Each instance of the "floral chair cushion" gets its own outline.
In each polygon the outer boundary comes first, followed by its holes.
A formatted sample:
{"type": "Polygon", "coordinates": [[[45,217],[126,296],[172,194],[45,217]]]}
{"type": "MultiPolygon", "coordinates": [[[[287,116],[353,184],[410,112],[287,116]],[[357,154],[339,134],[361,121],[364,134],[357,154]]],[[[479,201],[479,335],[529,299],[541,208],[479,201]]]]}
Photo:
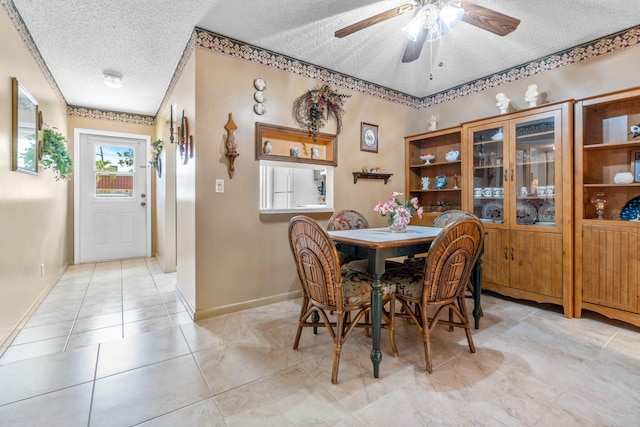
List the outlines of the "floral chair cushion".
{"type": "Polygon", "coordinates": [[[368,228],[368,222],[359,212],[351,210],[342,210],[337,212],[329,219],[327,228],[329,231],[342,230],[355,229],[368,228]]]}
{"type": "MultiPolygon", "coordinates": [[[[341,269],[344,305],[358,305],[370,303],[370,298],[373,278],[371,274],[351,269],[341,269]]],[[[386,273],[381,280],[381,291],[382,295],[389,295],[395,293],[396,286],[385,279],[386,273]]]]}
{"type": "Polygon", "coordinates": [[[422,269],[409,267],[407,268],[403,268],[393,269],[386,273],[383,278],[390,282],[394,283],[396,288],[395,291],[397,295],[402,295],[410,298],[419,300],[422,296],[424,279],[423,278],[423,272],[424,266],[422,269]]]}

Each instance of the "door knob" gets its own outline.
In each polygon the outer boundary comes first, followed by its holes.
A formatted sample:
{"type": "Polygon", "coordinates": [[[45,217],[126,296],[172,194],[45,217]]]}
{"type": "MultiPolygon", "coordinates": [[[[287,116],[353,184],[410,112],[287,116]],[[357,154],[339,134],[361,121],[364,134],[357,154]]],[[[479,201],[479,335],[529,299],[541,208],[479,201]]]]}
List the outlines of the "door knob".
{"type": "Polygon", "coordinates": [[[145,205],[146,207],[146,202],[141,202],[141,204],[140,205],[144,207],[145,205]]]}

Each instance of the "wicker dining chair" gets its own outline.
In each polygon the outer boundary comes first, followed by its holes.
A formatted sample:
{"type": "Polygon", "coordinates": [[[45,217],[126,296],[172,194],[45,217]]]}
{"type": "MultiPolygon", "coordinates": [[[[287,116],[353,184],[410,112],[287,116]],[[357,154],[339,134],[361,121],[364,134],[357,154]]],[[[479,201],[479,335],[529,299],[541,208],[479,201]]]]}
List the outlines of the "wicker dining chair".
{"type": "Polygon", "coordinates": [[[403,309],[401,313],[391,312],[391,323],[394,324],[396,316],[408,317],[420,330],[424,345],[426,368],[428,372],[432,372],[431,332],[438,323],[454,327],[464,328],[470,351],[475,354],[475,348],[471,334],[464,295],[475,263],[480,253],[484,239],[484,226],[477,218],[465,217],[449,223],[435,239],[428,252],[424,269],[420,271],[410,267],[392,270],[387,280],[396,284],[396,297],[403,309]],[[448,319],[442,319],[440,315],[446,308],[450,309],[448,319]],[[435,306],[435,312],[432,317],[428,317],[427,309],[435,306]],[[457,320],[450,314],[455,314],[457,320]]]}
{"type": "MultiPolygon", "coordinates": [[[[461,210],[451,210],[445,212],[440,215],[434,220],[432,225],[435,227],[444,227],[451,222],[455,221],[461,218],[469,217],[473,218],[477,218],[475,215],[469,212],[461,210]]],[[[470,277],[470,279],[467,284],[467,289],[471,297],[475,296],[474,295],[474,288],[470,277]]]]}
{"type": "MultiPolygon", "coordinates": [[[[298,348],[303,328],[325,326],[334,341],[335,349],[332,376],[332,383],[336,384],[338,380],[338,369],[341,351],[344,343],[355,328],[371,328],[372,324],[364,320],[371,309],[370,297],[372,278],[371,274],[340,267],[336,248],[326,231],[313,219],[300,215],[292,218],[289,223],[288,233],[290,245],[303,291],[303,300],[293,349],[298,348]],[[315,321],[313,315],[317,312],[320,319],[315,321]]],[[[383,307],[387,302],[392,313],[395,308],[395,286],[386,282],[384,275],[381,286],[383,307]]],[[[397,352],[390,315],[383,308],[382,313],[383,327],[389,329],[391,347],[393,355],[397,357],[397,352]]]]}

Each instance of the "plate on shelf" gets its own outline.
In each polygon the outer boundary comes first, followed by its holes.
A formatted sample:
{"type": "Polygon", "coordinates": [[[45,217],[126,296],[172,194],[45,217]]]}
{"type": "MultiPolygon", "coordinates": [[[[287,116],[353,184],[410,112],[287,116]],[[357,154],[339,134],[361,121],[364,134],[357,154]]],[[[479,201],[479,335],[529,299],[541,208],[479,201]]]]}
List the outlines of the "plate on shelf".
{"type": "Polygon", "coordinates": [[[491,220],[495,222],[501,222],[503,219],[503,205],[500,203],[494,202],[490,202],[484,205],[483,205],[482,209],[481,218],[491,220]]]}
{"type": "Polygon", "coordinates": [[[548,222],[555,223],[555,206],[553,202],[544,202],[540,207],[538,211],[538,218],[539,222],[548,222]]]}
{"type": "Polygon", "coordinates": [[[638,196],[629,200],[625,205],[620,212],[620,218],[624,220],[632,220],[638,218],[638,214],[640,211],[640,196],[638,196]]]}
{"type": "Polygon", "coordinates": [[[539,221],[535,223],[535,225],[546,226],[555,226],[555,222],[553,222],[539,221]]]}
{"type": "Polygon", "coordinates": [[[537,212],[535,208],[531,203],[524,201],[518,201],[516,205],[516,224],[522,224],[529,225],[535,223],[537,216],[537,212]]]}

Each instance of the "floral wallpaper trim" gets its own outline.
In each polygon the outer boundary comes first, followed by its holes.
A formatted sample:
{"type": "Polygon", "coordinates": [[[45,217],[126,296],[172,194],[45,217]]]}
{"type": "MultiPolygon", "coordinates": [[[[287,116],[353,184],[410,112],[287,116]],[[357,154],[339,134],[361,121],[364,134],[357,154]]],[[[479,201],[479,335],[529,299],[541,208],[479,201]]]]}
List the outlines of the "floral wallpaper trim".
{"type": "Polygon", "coordinates": [[[90,109],[82,107],[72,106],[68,106],[68,115],[73,116],[112,121],[135,124],[150,125],[155,125],[155,118],[150,116],[139,115],[117,112],[103,111],[96,109],[90,109]]]}
{"type": "Polygon", "coordinates": [[[243,42],[202,29],[196,27],[196,47],[197,47],[258,64],[314,79],[319,81],[349,89],[401,104],[417,108],[421,106],[421,100],[410,95],[381,86],[334,71],[327,69],[275,52],[253,46],[243,42]]]}
{"type": "Polygon", "coordinates": [[[417,108],[424,108],[446,102],[472,94],[580,62],[640,45],[640,25],[605,37],[570,48],[547,56],[437,93],[423,98],[416,97],[308,63],[281,54],[257,47],[199,28],[195,29],[197,47],[303,76],[377,97],[389,101],[417,108]]]}
{"type": "Polygon", "coordinates": [[[570,48],[565,50],[476,80],[427,97],[423,98],[421,108],[439,104],[488,89],[564,67],[640,45],[640,26],[636,26],[605,37],[570,48]]]}

